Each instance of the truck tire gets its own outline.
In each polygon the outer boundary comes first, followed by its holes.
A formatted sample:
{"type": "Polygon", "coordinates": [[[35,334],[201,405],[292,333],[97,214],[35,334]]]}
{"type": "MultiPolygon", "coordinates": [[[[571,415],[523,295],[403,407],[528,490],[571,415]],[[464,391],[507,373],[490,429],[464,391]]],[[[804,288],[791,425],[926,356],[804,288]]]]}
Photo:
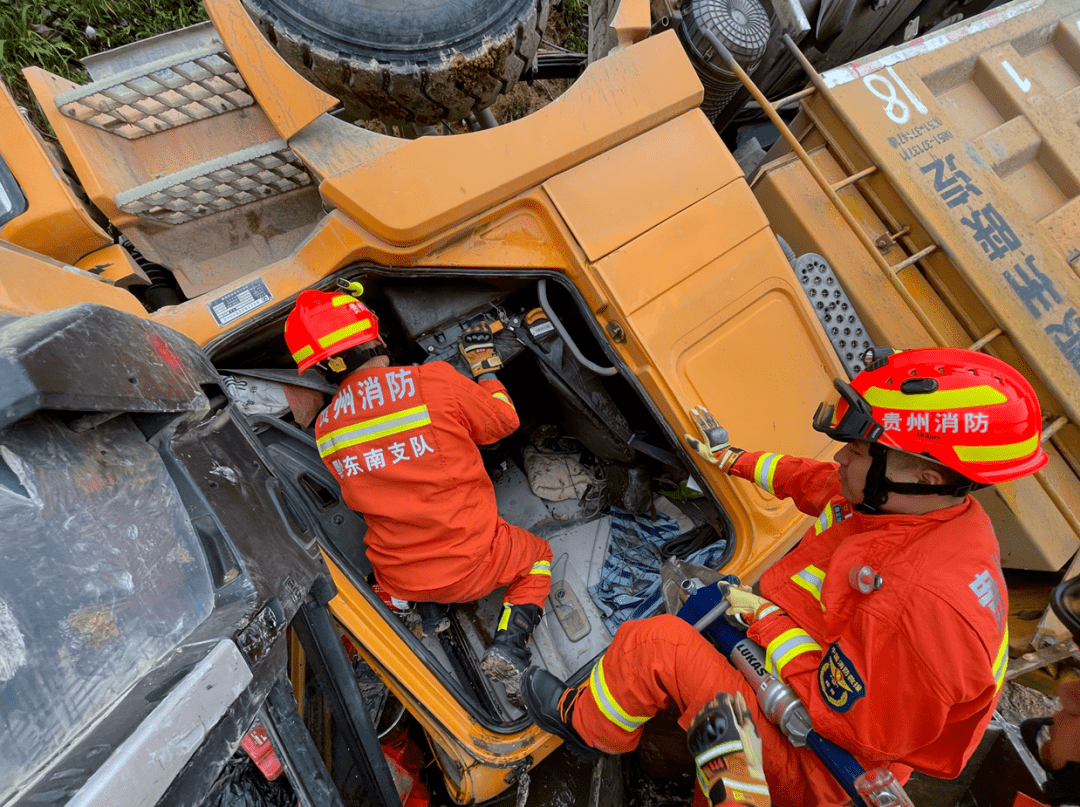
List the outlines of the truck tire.
{"type": "Polygon", "coordinates": [[[273,46],[294,69],[317,86],[343,101],[347,117],[367,119],[378,118],[387,123],[431,125],[444,120],[456,122],[490,105],[499,94],[510,89],[534,58],[547,22],[550,0],[244,0],[245,5],[273,46]]]}

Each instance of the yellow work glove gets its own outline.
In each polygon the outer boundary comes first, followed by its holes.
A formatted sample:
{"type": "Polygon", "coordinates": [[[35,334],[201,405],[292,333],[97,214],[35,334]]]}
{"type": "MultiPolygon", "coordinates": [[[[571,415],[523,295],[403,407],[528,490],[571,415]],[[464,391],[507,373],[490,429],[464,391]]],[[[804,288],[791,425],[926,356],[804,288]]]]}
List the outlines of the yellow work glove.
{"type": "Polygon", "coordinates": [[[719,583],[721,591],[730,605],[727,615],[733,616],[744,626],[748,626],[765,617],[775,613],[784,613],[778,606],[766,599],[753,593],[742,586],[738,587],[723,583],[719,583]]]}
{"type": "Polygon", "coordinates": [[[720,692],[699,710],[688,729],[688,746],[695,760],[698,782],[713,807],[741,805],[756,807],[770,807],[771,801],[763,769],[761,739],[750,712],[741,693],[720,692]]]}
{"type": "Polygon", "coordinates": [[[460,352],[469,364],[473,377],[477,378],[486,373],[492,373],[502,367],[502,361],[494,346],[493,335],[490,327],[486,322],[464,329],[458,340],[460,352]]]}
{"type": "Polygon", "coordinates": [[[684,434],[684,439],[696,453],[708,462],[717,465],[725,473],[730,473],[731,468],[740,456],[745,453],[742,449],[731,447],[727,431],[721,427],[712,414],[704,406],[698,406],[689,411],[701,436],[700,440],[689,434],[684,434]]]}

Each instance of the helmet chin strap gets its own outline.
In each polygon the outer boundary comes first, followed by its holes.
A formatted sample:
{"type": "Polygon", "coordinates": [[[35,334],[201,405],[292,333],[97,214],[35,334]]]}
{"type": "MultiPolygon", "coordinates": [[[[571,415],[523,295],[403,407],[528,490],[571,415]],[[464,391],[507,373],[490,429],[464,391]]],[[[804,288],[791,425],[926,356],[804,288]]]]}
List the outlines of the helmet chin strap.
{"type": "Polygon", "coordinates": [[[871,459],[864,486],[863,501],[854,508],[867,514],[879,514],[890,493],[918,495],[939,495],[961,497],[983,486],[970,480],[960,484],[936,485],[921,483],[905,483],[892,481],[886,476],[888,449],[879,443],[871,443],[868,449],[871,459]]]}

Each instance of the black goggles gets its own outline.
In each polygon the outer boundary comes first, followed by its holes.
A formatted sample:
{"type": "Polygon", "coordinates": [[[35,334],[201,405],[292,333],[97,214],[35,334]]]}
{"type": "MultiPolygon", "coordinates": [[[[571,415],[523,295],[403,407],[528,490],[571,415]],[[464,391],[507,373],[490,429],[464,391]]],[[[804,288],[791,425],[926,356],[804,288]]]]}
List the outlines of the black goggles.
{"type": "Polygon", "coordinates": [[[873,418],[871,405],[845,381],[835,378],[833,383],[837,394],[819,405],[814,415],[813,428],[835,440],[845,442],[860,440],[876,442],[885,429],[873,418]],[[839,420],[834,422],[841,399],[847,404],[839,420]]]}

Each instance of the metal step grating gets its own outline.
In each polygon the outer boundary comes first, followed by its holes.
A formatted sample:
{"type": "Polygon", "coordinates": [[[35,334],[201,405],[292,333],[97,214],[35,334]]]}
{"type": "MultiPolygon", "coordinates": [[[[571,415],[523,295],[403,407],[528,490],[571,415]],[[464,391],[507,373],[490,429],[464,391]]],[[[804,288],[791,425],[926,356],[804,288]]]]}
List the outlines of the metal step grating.
{"type": "Polygon", "coordinates": [[[863,355],[874,346],[867,334],[864,326],[828,262],[819,254],[807,253],[798,257],[794,264],[794,270],[826,333],[850,378],[864,370],[863,355]]]}
{"type": "Polygon", "coordinates": [[[179,224],[285,192],[310,185],[312,180],[304,165],[283,140],[275,139],[183,170],[117,194],[114,201],[121,210],[139,217],[168,224],[179,224]]]}
{"type": "Polygon", "coordinates": [[[60,112],[66,116],[128,139],[134,139],[254,104],[254,100],[229,54],[219,46],[184,52],[172,58],[159,60],[146,66],[81,86],[56,96],[55,101],[60,112]]]}

